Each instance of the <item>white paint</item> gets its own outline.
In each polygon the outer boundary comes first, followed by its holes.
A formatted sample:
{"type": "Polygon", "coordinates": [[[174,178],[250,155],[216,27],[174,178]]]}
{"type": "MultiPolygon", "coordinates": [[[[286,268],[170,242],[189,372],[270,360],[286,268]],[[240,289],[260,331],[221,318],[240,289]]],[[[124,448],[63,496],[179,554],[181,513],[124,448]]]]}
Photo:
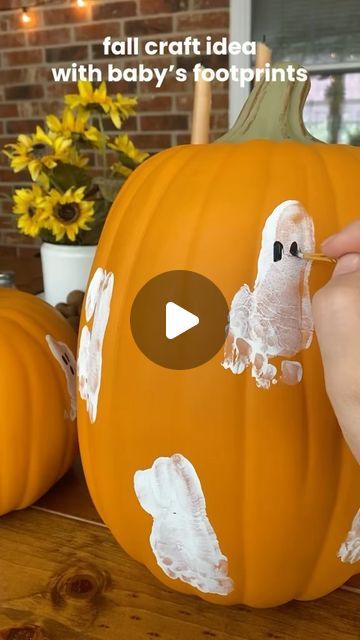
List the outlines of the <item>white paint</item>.
{"type": "Polygon", "coordinates": [[[338,557],[344,562],[352,564],[356,562],[360,561],[360,508],[353,521],[351,530],[349,532],[346,540],[341,546],[338,553],[338,557]]]}
{"type": "Polygon", "coordinates": [[[168,302],[166,305],[166,335],[167,339],[171,340],[188,331],[199,324],[199,317],[173,302],[168,302]]]}
{"type": "Polygon", "coordinates": [[[228,576],[228,558],[222,554],[216,535],[207,517],[205,500],[200,481],[192,464],[182,454],[175,454],[170,457],[161,457],[155,460],[151,468],[135,472],[134,480],[135,491],[142,508],[152,516],[154,520],[150,537],[150,543],[158,564],[167,576],[187,583],[205,593],[211,593],[226,596],[233,590],[233,581],[228,576]]]}
{"type": "MultiPolygon", "coordinates": [[[[229,369],[235,374],[240,374],[250,365],[258,387],[267,388],[276,381],[277,369],[274,365],[269,363],[269,359],[278,356],[289,357],[310,346],[313,333],[313,324],[308,283],[311,267],[311,261],[305,261],[290,254],[290,247],[293,242],[297,243],[299,250],[313,253],[315,244],[313,221],[302,205],[298,201],[290,200],[278,205],[267,219],[263,231],[261,248],[258,260],[258,270],[253,293],[247,284],[243,285],[233,298],[230,311],[228,336],[226,341],[223,365],[225,369],[229,369]],[[275,241],[282,243],[284,249],[281,260],[274,262],[273,249],[275,241]]],[[[292,370],[287,361],[283,366],[281,381],[292,384],[295,380],[300,381],[302,376],[302,368],[300,363],[293,363],[292,370]]]]}
{"type": "Polygon", "coordinates": [[[80,397],[86,401],[87,409],[91,423],[95,422],[97,414],[98,401],[101,384],[102,366],[102,350],[105,333],[110,313],[110,305],[113,291],[114,281],[114,274],[98,267],[92,279],[87,292],[85,304],[85,313],[86,323],[92,322],[92,328],[85,324],[81,333],[78,360],[78,374],[80,397]]]}
{"type": "Polygon", "coordinates": [[[59,363],[66,377],[67,388],[70,400],[70,419],[74,420],[76,417],[76,361],[72,352],[65,343],[56,341],[52,336],[46,334],[46,340],[52,354],[59,363]]]}

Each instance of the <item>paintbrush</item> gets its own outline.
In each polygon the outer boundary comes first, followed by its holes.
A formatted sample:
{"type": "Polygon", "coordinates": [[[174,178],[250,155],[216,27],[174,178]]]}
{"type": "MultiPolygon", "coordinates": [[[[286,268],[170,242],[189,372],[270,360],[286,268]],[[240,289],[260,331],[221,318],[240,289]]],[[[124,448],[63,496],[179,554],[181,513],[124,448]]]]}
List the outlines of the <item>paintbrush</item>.
{"type": "Polygon", "coordinates": [[[313,253],[297,251],[297,257],[307,260],[326,262],[332,263],[336,263],[338,261],[334,258],[333,258],[321,253],[313,253]]]}

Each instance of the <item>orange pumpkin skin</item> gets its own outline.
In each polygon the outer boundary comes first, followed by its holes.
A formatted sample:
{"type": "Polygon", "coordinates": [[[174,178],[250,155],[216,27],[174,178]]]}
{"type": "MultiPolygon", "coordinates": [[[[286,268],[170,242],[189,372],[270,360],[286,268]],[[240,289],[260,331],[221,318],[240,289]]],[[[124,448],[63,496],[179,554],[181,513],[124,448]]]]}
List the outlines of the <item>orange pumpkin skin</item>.
{"type": "MultiPolygon", "coordinates": [[[[359,571],[360,566],[344,564],[336,557],[359,505],[360,471],[343,438],[325,392],[321,360],[315,336],[310,347],[295,356],[303,364],[304,378],[297,387],[278,384],[267,390],[257,388],[249,370],[236,377],[221,367],[222,352],[200,367],[182,371],[166,369],[152,363],[139,351],[131,334],[130,313],[136,293],[153,277],[168,270],[189,269],[210,278],[222,291],[229,304],[242,283],[254,284],[262,231],[267,216],[280,203],[289,199],[299,200],[313,218],[317,243],[360,216],[360,151],[351,147],[283,141],[256,140],[235,144],[182,146],[160,153],[137,169],[117,198],[107,221],[94,262],[92,275],[99,267],[114,274],[114,287],[102,352],[102,377],[95,423],[90,422],[85,401],[78,395],[78,421],[81,454],[91,495],[101,516],[123,548],[168,587],[219,604],[245,603],[257,607],[270,607],[294,599],[315,599],[333,590],[359,571]],[[206,502],[207,514],[228,563],[228,574],[234,582],[234,590],[227,596],[206,594],[180,580],[168,578],[157,563],[149,542],[153,518],[141,508],[134,490],[134,473],[150,468],[157,458],[180,453],[192,463],[200,480],[206,502]]],[[[310,288],[313,294],[330,277],[331,265],[315,264],[311,271],[310,288]]],[[[83,314],[80,331],[87,323],[83,314]]]]}
{"type": "Polygon", "coordinates": [[[65,374],[58,361],[51,352],[45,336],[50,336],[54,340],[66,344],[72,353],[76,355],[76,336],[70,326],[60,314],[47,304],[34,296],[10,289],[0,289],[0,357],[1,361],[0,376],[1,415],[0,422],[0,515],[29,506],[48,490],[69,468],[74,458],[77,448],[76,421],[70,418],[70,401],[65,374]]]}

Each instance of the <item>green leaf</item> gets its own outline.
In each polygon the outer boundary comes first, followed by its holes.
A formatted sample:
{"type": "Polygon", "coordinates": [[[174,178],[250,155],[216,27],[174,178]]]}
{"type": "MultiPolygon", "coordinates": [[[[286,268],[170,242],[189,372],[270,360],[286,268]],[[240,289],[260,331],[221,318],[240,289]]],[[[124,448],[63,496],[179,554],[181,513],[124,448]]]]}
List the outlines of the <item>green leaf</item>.
{"type": "Polygon", "coordinates": [[[98,186],[102,196],[108,203],[112,203],[115,199],[119,191],[127,178],[119,176],[119,177],[111,179],[100,177],[96,178],[93,182],[98,186]]]}
{"type": "Polygon", "coordinates": [[[50,179],[53,178],[54,185],[56,184],[62,191],[66,191],[70,188],[78,188],[84,186],[88,188],[91,183],[91,176],[87,170],[74,165],[59,162],[57,166],[49,173],[50,179]]]}
{"type": "Polygon", "coordinates": [[[103,199],[95,201],[95,212],[94,221],[91,225],[91,229],[87,231],[81,231],[78,235],[76,244],[87,245],[94,245],[98,244],[99,239],[107,216],[110,206],[109,202],[103,199]]]}

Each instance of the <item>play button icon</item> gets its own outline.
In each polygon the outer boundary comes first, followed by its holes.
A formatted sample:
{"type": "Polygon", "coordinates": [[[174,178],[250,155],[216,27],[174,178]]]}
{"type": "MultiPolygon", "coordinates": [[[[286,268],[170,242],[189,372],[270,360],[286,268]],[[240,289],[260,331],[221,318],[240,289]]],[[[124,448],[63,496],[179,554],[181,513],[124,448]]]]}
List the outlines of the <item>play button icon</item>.
{"type": "Polygon", "coordinates": [[[212,281],[198,273],[182,270],[176,270],[163,273],[149,280],[140,290],[136,296],[132,305],[130,322],[133,337],[138,347],[146,357],[161,366],[173,369],[189,369],[202,365],[213,357],[223,346],[225,340],[228,317],[228,306],[222,293],[212,281]]]}
{"type": "Polygon", "coordinates": [[[176,304],[177,303],[170,302],[166,304],[166,337],[171,340],[188,331],[199,324],[199,317],[176,304]]]}

